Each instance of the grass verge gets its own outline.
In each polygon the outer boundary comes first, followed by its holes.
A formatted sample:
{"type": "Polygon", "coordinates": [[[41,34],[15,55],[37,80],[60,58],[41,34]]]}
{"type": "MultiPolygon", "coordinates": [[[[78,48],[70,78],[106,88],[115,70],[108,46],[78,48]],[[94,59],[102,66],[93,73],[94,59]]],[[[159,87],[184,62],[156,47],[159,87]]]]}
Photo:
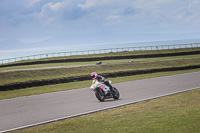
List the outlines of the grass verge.
{"type": "Polygon", "coordinates": [[[0,81],[1,79],[0,85],[3,85],[15,83],[21,83],[25,82],[38,81],[56,79],[69,77],[73,77],[85,75],[89,75],[91,72],[95,71],[98,73],[106,73],[124,71],[137,70],[156,69],[170,67],[179,67],[193,65],[199,65],[200,63],[200,58],[190,58],[188,59],[179,59],[171,60],[157,61],[137,62],[128,63],[110,64],[101,65],[89,66],[80,67],[62,68],[54,69],[36,70],[20,71],[10,72],[6,72],[0,73],[0,81]]]}
{"type": "MultiPolygon", "coordinates": [[[[165,57],[143,58],[139,58],[126,59],[110,60],[102,60],[103,62],[103,64],[114,63],[123,63],[131,61],[135,62],[139,62],[156,61],[161,61],[161,60],[163,61],[179,59],[199,58],[199,57],[198,53],[197,55],[190,55],[174,56],[165,57]]],[[[50,63],[42,64],[28,65],[16,66],[8,67],[4,67],[0,68],[0,73],[2,70],[2,72],[6,70],[22,69],[33,68],[51,67],[60,66],[67,66],[78,65],[82,65],[95,64],[98,62],[96,61],[92,61],[88,62],[73,62],[57,63],[50,63]]]]}
{"type": "Polygon", "coordinates": [[[200,96],[199,98],[200,93],[200,89],[190,91],[186,92],[168,96],[152,100],[145,101],[135,104],[124,106],[114,109],[96,113],[79,117],[51,123],[33,127],[20,130],[13,131],[10,133],[38,133],[42,132],[57,133],[66,133],[64,132],[73,133],[94,133],[92,132],[99,133],[127,133],[131,132],[138,133],[136,132],[143,133],[152,133],[156,132],[169,133],[169,132],[184,133],[188,132],[195,133],[199,133],[200,129],[200,96]]]}

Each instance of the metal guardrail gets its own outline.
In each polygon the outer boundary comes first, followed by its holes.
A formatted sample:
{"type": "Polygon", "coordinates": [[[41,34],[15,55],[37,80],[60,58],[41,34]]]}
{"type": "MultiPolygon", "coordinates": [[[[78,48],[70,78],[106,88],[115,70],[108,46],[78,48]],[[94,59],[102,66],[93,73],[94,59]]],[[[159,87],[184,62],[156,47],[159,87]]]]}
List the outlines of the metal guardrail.
{"type": "Polygon", "coordinates": [[[91,50],[78,51],[64,52],[49,53],[43,54],[34,55],[19,57],[14,58],[2,59],[0,60],[0,64],[10,63],[19,61],[30,60],[40,59],[45,58],[60,57],[64,56],[81,55],[98,54],[114,52],[130,51],[134,51],[151,50],[159,50],[170,49],[187,48],[191,48],[200,47],[200,43],[191,43],[189,44],[180,44],[164,45],[148,46],[134,47],[116,48],[103,49],[91,50]]]}

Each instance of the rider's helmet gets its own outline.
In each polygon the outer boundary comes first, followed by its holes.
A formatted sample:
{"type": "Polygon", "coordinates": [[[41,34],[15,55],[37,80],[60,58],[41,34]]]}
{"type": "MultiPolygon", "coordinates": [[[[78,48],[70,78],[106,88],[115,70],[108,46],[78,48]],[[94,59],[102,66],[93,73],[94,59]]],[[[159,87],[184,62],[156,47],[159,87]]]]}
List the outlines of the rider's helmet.
{"type": "Polygon", "coordinates": [[[91,73],[91,76],[93,80],[97,78],[98,74],[96,72],[92,72],[94,73],[91,73]]]}

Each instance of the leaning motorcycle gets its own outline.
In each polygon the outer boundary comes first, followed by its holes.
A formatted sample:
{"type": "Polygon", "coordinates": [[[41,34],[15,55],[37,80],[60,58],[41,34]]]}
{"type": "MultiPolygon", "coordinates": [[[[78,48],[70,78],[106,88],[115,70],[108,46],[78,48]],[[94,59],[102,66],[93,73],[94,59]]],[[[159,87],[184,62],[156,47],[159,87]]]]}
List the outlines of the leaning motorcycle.
{"type": "MultiPolygon", "coordinates": [[[[119,99],[120,95],[118,90],[114,87],[111,88],[113,89],[108,88],[110,87],[106,85],[102,82],[97,81],[99,80],[93,80],[93,82],[91,86],[90,85],[91,90],[92,90],[94,91],[96,96],[98,100],[102,102],[106,100],[104,99],[108,99],[112,98],[115,99],[119,99]]],[[[111,86],[111,82],[109,79],[109,83],[111,86]]]]}

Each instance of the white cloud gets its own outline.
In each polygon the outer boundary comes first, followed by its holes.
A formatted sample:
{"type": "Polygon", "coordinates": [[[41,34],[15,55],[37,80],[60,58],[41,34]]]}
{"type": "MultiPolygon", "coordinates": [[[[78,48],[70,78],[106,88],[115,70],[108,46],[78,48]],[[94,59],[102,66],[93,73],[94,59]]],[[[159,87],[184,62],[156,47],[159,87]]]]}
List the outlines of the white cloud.
{"type": "Polygon", "coordinates": [[[85,0],[87,1],[83,4],[78,4],[78,7],[81,7],[82,9],[86,9],[91,7],[95,5],[96,1],[97,0],[85,0]]]}
{"type": "Polygon", "coordinates": [[[63,9],[69,5],[70,3],[70,1],[66,0],[65,1],[53,3],[52,2],[48,3],[46,3],[46,4],[42,6],[42,8],[40,12],[35,12],[30,15],[32,16],[37,19],[38,19],[41,24],[44,25],[48,25],[57,20],[59,21],[60,20],[59,18],[62,14],[63,13],[63,9]]]}
{"type": "Polygon", "coordinates": [[[28,37],[30,38],[27,37],[25,38],[18,39],[24,43],[34,43],[43,41],[51,39],[53,37],[28,37]]]}
{"type": "Polygon", "coordinates": [[[54,3],[56,4],[50,3],[48,3],[47,6],[53,10],[57,11],[65,7],[69,4],[69,1],[65,0],[65,1],[54,3]]]}
{"type": "Polygon", "coordinates": [[[190,3],[185,7],[180,8],[176,10],[176,20],[181,22],[184,23],[190,23],[191,25],[195,23],[196,24],[200,23],[200,1],[196,1],[198,0],[194,1],[190,3]]]}
{"type": "Polygon", "coordinates": [[[189,5],[188,9],[188,13],[189,11],[191,16],[190,21],[194,21],[199,23],[200,21],[200,1],[197,1],[197,0],[193,2],[189,5]]]}
{"type": "Polygon", "coordinates": [[[28,0],[29,4],[32,5],[33,5],[41,1],[42,0],[28,0]]]}
{"type": "Polygon", "coordinates": [[[106,18],[109,20],[113,20],[120,19],[120,15],[111,15],[106,18]]]}
{"type": "MultiPolygon", "coordinates": [[[[189,33],[198,32],[198,28],[200,28],[200,0],[128,0],[19,0],[0,0],[0,23],[2,31],[0,35],[6,36],[21,36],[21,38],[41,35],[41,38],[48,36],[53,36],[56,34],[71,34],[72,31],[80,34],[87,33],[97,33],[101,34],[115,32],[128,33],[134,31],[134,32],[147,33],[174,33],[175,30],[179,33],[189,33]],[[21,29],[28,29],[27,31],[21,29]]],[[[31,41],[25,39],[26,43],[31,41]]],[[[37,40],[36,37],[33,41],[37,40]]]]}
{"type": "Polygon", "coordinates": [[[137,0],[135,1],[134,2],[134,7],[138,10],[140,11],[140,15],[146,15],[143,17],[148,17],[148,16],[152,17],[156,17],[163,16],[170,12],[170,7],[173,6],[174,2],[173,4],[172,0],[137,0]]]}

